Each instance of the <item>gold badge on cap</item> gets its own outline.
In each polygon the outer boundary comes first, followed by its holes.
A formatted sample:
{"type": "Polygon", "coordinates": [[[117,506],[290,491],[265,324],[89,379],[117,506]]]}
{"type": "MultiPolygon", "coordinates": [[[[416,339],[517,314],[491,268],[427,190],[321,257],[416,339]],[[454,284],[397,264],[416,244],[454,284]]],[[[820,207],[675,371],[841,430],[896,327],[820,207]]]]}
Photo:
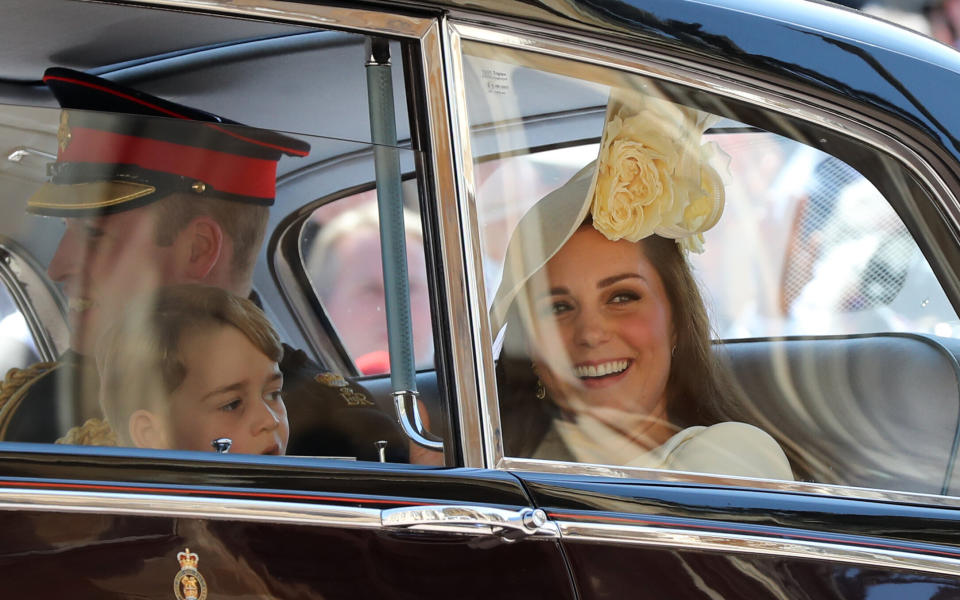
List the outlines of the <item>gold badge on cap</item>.
{"type": "Polygon", "coordinates": [[[60,153],[64,152],[68,146],[72,138],[72,134],[69,125],[69,117],[68,112],[64,110],[61,114],[57,137],[58,141],[58,146],[60,153]]]}
{"type": "Polygon", "coordinates": [[[203,577],[197,569],[199,558],[197,554],[190,552],[188,547],[182,552],[177,553],[177,558],[181,568],[175,577],[173,588],[177,600],[207,600],[207,586],[203,577]]]}

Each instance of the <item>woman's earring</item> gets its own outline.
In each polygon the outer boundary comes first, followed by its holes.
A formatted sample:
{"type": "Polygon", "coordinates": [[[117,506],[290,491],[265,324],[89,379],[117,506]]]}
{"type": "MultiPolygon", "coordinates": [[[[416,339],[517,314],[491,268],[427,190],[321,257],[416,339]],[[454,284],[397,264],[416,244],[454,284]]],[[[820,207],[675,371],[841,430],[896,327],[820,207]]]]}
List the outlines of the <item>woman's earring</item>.
{"type": "Polygon", "coordinates": [[[531,361],[531,369],[537,376],[536,398],[542,400],[546,398],[546,391],[542,381],[539,376],[536,363],[531,361]]]}
{"type": "Polygon", "coordinates": [[[546,390],[541,379],[540,379],[538,375],[537,380],[536,398],[542,400],[546,398],[546,390]]]}
{"type": "Polygon", "coordinates": [[[673,345],[671,352],[671,357],[675,357],[677,352],[677,345],[673,345]]]}

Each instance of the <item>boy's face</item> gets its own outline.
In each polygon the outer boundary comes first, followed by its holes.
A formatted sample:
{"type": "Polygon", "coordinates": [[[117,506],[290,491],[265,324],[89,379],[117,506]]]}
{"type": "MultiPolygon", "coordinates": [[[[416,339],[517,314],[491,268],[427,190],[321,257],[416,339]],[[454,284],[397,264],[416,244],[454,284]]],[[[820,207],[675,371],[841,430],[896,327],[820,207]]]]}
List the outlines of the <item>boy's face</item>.
{"type": "Polygon", "coordinates": [[[187,371],[184,381],[170,396],[170,415],[167,438],[172,449],[212,451],[212,440],[226,437],[232,440],[231,453],[283,455],[286,451],[289,429],[285,406],[281,396],[282,376],[277,364],[254,346],[242,332],[230,325],[186,334],[180,341],[180,354],[187,371]]]}

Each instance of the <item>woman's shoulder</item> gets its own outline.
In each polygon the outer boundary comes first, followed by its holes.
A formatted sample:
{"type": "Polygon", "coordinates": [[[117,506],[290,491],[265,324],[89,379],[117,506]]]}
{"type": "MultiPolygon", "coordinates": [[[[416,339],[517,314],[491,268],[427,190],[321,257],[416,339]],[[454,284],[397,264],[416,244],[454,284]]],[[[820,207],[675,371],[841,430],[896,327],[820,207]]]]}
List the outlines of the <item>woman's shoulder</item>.
{"type": "Polygon", "coordinates": [[[699,428],[698,436],[708,439],[723,440],[733,443],[756,444],[764,444],[769,443],[776,444],[775,440],[770,435],[760,428],[750,424],[736,421],[727,421],[708,426],[699,428]]]}
{"type": "Polygon", "coordinates": [[[750,424],[738,422],[722,422],[707,427],[701,426],[688,428],[675,435],[667,444],[672,446],[666,459],[666,467],[675,470],[715,474],[762,478],[792,480],[793,476],[787,457],[777,442],[763,430],[750,424]]]}

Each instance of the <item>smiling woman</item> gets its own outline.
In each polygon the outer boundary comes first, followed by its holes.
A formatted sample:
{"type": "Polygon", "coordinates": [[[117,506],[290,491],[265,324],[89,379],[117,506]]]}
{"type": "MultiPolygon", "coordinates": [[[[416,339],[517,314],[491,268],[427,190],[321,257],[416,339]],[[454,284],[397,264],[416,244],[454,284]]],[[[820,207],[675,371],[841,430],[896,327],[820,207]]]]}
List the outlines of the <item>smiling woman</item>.
{"type": "Polygon", "coordinates": [[[714,148],[700,143],[707,116],[660,100],[615,90],[611,96],[599,156],[559,189],[544,197],[522,218],[507,248],[504,277],[491,309],[495,329],[507,324],[499,367],[504,437],[507,452],[513,456],[792,480],[791,466],[778,444],[761,429],[734,420],[739,412],[733,391],[712,353],[707,313],[685,257],[688,251],[703,251],[703,233],[718,221],[724,205],[724,188],[717,171],[709,164],[714,148]],[[520,383],[525,373],[535,376],[535,383],[520,383]]]}

